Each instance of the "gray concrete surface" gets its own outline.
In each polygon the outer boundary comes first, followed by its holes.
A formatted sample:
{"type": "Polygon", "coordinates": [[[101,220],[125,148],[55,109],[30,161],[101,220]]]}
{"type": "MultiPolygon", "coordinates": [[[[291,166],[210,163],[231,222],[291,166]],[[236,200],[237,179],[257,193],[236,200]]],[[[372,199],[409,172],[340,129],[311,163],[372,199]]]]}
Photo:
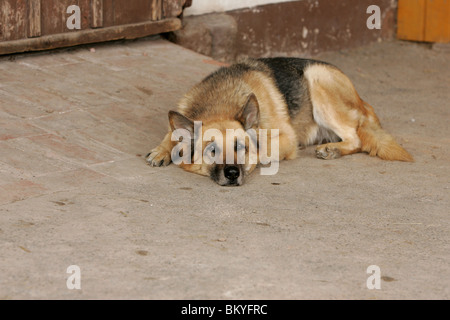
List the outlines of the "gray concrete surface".
{"type": "Polygon", "coordinates": [[[356,49],[325,53],[319,56],[337,65],[350,76],[362,97],[374,106],[384,126],[416,159],[415,163],[385,162],[361,153],[331,161],[315,159],[313,146],[301,151],[298,159],[281,163],[279,173],[273,176],[261,176],[256,171],[243,187],[223,188],[204,177],[187,173],[176,167],[150,168],[142,157],[165,135],[167,114],[187,89],[219,66],[210,59],[159,39],[110,44],[51,53],[0,58],[0,299],[9,299],[426,299],[450,299],[449,222],[449,104],[450,56],[448,50],[434,50],[414,43],[386,42],[356,49]],[[69,290],[66,285],[69,265],[78,265],[81,271],[81,289],[69,290]],[[369,265],[378,265],[381,272],[381,289],[369,290],[366,285],[369,265]]]}

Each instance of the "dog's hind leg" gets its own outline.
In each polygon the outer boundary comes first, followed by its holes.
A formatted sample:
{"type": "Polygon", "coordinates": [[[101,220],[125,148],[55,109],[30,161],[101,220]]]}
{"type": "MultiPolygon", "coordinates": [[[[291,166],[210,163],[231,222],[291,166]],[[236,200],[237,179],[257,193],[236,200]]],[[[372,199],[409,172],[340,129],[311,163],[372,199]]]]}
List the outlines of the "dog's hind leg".
{"type": "Polygon", "coordinates": [[[338,108],[327,108],[326,105],[319,105],[315,113],[319,126],[318,141],[325,139],[326,141],[329,136],[333,136],[336,137],[329,140],[336,141],[340,139],[342,141],[322,144],[316,147],[316,157],[322,159],[335,159],[345,155],[356,153],[361,151],[361,142],[357,133],[358,121],[353,121],[352,116],[346,113],[341,114],[338,108]],[[322,111],[327,111],[325,116],[322,111]]]}
{"type": "Polygon", "coordinates": [[[317,158],[328,160],[330,159],[334,159],[338,158],[342,156],[360,152],[361,150],[360,143],[354,135],[350,133],[346,139],[340,142],[322,144],[316,147],[315,153],[317,158]]]}
{"type": "Polygon", "coordinates": [[[356,153],[361,151],[361,142],[359,137],[357,131],[362,113],[362,102],[349,79],[341,72],[335,68],[324,65],[313,65],[308,68],[305,75],[308,81],[313,112],[314,120],[319,127],[319,132],[317,138],[317,142],[331,136],[336,138],[332,141],[342,140],[339,142],[333,142],[320,145],[316,148],[316,157],[323,159],[334,159],[344,155],[356,153]]]}

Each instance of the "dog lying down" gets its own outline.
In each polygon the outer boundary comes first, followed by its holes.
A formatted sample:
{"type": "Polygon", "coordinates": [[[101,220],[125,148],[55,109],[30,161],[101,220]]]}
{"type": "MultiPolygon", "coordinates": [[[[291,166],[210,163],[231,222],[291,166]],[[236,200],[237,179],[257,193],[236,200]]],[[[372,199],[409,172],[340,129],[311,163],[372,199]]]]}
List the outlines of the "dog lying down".
{"type": "Polygon", "coordinates": [[[264,58],[247,60],[227,67],[223,67],[208,76],[190,90],[179,103],[177,111],[169,111],[169,131],[160,144],[147,155],[146,160],[152,166],[165,166],[173,162],[187,171],[207,176],[222,186],[242,186],[245,177],[253,171],[258,164],[263,164],[262,174],[274,174],[278,169],[279,160],[296,158],[298,147],[318,144],[315,152],[317,158],[329,160],[359,152],[364,152],[385,160],[413,161],[412,156],[404,149],[383,129],[372,107],[360,98],[349,78],[334,66],[322,61],[296,58],[264,58]]]}

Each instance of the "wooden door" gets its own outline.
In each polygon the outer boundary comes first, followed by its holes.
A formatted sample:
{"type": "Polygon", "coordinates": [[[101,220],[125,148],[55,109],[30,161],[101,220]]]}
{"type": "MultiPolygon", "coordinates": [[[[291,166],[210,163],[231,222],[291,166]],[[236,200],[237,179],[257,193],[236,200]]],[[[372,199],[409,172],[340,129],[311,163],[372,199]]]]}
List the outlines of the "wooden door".
{"type": "Polygon", "coordinates": [[[47,49],[88,43],[122,39],[130,39],[177,30],[182,27],[179,17],[187,0],[32,0],[0,0],[0,54],[47,49]]]}
{"type": "Polygon", "coordinates": [[[399,39],[430,42],[450,42],[450,0],[398,0],[398,24],[397,35],[399,39]]]}

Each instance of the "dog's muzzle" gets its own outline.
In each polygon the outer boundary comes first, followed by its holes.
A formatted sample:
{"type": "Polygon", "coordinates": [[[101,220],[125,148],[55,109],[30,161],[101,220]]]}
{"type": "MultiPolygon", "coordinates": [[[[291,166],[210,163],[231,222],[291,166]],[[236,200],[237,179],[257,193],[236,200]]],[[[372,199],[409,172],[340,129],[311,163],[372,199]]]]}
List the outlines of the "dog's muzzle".
{"type": "Polygon", "coordinates": [[[240,171],[238,167],[236,166],[226,166],[224,170],[224,172],[225,178],[229,180],[230,181],[235,181],[240,175],[240,171]]]}
{"type": "Polygon", "coordinates": [[[233,165],[218,165],[212,170],[211,178],[215,181],[220,185],[225,186],[239,186],[243,184],[243,167],[240,165],[231,164],[233,165]]]}

